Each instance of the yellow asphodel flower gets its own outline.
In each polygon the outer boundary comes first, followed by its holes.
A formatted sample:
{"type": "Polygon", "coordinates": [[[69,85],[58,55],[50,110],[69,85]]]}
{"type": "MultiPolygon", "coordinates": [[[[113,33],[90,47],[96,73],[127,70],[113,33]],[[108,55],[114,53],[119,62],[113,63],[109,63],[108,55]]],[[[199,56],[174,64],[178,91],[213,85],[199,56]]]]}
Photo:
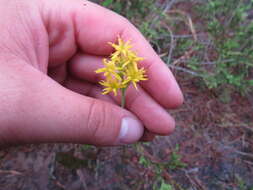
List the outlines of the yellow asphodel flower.
{"type": "Polygon", "coordinates": [[[139,57],[135,54],[137,53],[135,53],[131,51],[132,52],[129,52],[128,56],[128,60],[132,62],[136,62],[139,63],[137,62],[142,61],[145,59],[141,57],[139,57]]]}
{"type": "Polygon", "coordinates": [[[130,50],[133,47],[129,44],[131,43],[128,41],[124,43],[124,42],[119,36],[118,40],[118,44],[108,43],[116,50],[114,54],[112,54],[112,57],[114,57],[122,53],[125,56],[127,56],[127,54],[130,50]]]}
{"type": "Polygon", "coordinates": [[[118,90],[126,87],[121,81],[114,78],[115,79],[111,78],[107,78],[105,81],[101,81],[100,84],[106,88],[103,89],[103,93],[101,94],[107,94],[111,92],[113,92],[115,96],[117,96],[117,92],[118,90]]]}
{"type": "Polygon", "coordinates": [[[99,69],[94,72],[101,73],[105,76],[105,80],[101,81],[100,84],[104,87],[103,94],[107,94],[113,92],[116,97],[117,93],[120,89],[122,98],[121,102],[121,106],[124,107],[125,103],[125,96],[126,90],[131,83],[137,90],[137,83],[141,81],[147,80],[144,68],[138,68],[138,63],[144,59],[138,56],[135,52],[131,50],[132,46],[129,42],[124,42],[119,36],[118,40],[118,44],[110,43],[115,50],[111,55],[109,60],[103,60],[104,67],[99,69]]]}
{"type": "Polygon", "coordinates": [[[116,66],[114,61],[109,61],[105,59],[103,59],[103,63],[105,67],[98,69],[94,72],[99,73],[104,73],[105,78],[106,77],[110,77],[112,75],[119,80],[121,80],[121,77],[119,76],[117,71],[121,70],[120,69],[120,68],[116,66]]]}
{"type": "Polygon", "coordinates": [[[125,73],[125,77],[126,77],[123,83],[123,84],[127,84],[131,82],[137,90],[137,86],[136,83],[140,82],[141,81],[147,80],[147,77],[145,76],[145,72],[144,68],[138,69],[137,70],[135,65],[132,65],[126,69],[125,73]]]}

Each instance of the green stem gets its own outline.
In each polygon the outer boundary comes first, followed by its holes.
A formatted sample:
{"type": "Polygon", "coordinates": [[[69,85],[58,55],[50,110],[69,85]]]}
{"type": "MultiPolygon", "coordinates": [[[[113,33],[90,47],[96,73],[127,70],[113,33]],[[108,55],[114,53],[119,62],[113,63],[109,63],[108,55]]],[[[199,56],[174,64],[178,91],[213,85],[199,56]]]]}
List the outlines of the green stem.
{"type": "Polygon", "coordinates": [[[125,107],[126,97],[125,99],[126,95],[126,88],[122,88],[121,91],[121,107],[124,108],[125,107]]]}

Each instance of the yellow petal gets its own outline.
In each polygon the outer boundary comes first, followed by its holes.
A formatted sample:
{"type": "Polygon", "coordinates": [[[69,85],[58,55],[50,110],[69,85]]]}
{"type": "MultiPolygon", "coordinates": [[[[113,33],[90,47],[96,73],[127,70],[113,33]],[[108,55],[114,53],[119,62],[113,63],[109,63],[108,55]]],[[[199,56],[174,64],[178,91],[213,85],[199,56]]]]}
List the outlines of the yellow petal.
{"type": "Polygon", "coordinates": [[[136,83],[137,82],[132,82],[136,90],[138,90],[136,83]]]}
{"type": "Polygon", "coordinates": [[[113,89],[114,96],[117,96],[117,90],[115,89],[113,89]]]}

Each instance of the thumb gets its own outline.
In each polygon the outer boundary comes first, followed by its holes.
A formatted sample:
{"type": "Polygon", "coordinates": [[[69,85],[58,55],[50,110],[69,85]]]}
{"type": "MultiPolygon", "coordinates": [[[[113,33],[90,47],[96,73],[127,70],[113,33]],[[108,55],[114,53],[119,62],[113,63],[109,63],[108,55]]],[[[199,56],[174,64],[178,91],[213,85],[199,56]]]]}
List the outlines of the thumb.
{"type": "Polygon", "coordinates": [[[5,115],[12,117],[4,120],[2,118],[2,123],[6,128],[5,133],[0,136],[4,136],[10,144],[31,143],[60,142],[83,143],[106,146],[107,145],[116,145],[132,143],[139,140],[143,134],[143,126],[133,114],[112,104],[77,94],[63,87],[45,75],[36,70],[31,68],[32,71],[26,72],[24,76],[29,76],[22,79],[24,85],[22,92],[25,92],[20,97],[18,105],[14,105],[16,115],[8,114],[8,109],[5,115]]]}

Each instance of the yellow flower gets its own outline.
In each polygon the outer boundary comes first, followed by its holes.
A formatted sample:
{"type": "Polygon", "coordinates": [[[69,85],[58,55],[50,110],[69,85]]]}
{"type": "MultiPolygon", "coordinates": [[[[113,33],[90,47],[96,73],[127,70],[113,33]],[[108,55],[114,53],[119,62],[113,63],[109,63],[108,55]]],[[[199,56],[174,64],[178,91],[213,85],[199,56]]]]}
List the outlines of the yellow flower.
{"type": "Polygon", "coordinates": [[[121,78],[118,74],[117,71],[121,69],[120,68],[116,66],[114,61],[107,61],[105,58],[103,61],[105,67],[98,69],[94,72],[99,73],[104,73],[104,76],[107,77],[108,77],[112,75],[116,78],[120,80],[121,80],[121,78]]]}
{"type": "Polygon", "coordinates": [[[111,92],[113,92],[116,97],[117,95],[117,91],[120,89],[124,88],[125,86],[121,81],[114,78],[115,79],[111,78],[107,78],[105,81],[101,81],[100,84],[106,88],[103,89],[103,93],[101,94],[107,94],[111,92]]]}
{"type": "Polygon", "coordinates": [[[129,51],[132,47],[130,44],[130,43],[128,40],[125,44],[123,41],[119,36],[118,40],[118,44],[108,43],[116,50],[115,53],[113,55],[114,57],[122,53],[125,57],[129,51]]]}
{"type": "Polygon", "coordinates": [[[107,94],[111,92],[113,92],[116,97],[117,95],[118,90],[121,90],[123,99],[124,99],[125,91],[128,87],[132,83],[137,90],[137,83],[144,80],[147,80],[147,77],[146,77],[144,68],[139,69],[138,66],[139,62],[143,60],[143,58],[137,56],[135,52],[131,50],[132,46],[129,42],[124,42],[119,36],[118,40],[118,44],[110,43],[111,45],[115,50],[115,52],[111,54],[111,55],[109,60],[103,60],[104,67],[99,69],[94,72],[98,73],[102,73],[105,77],[105,80],[101,81],[100,83],[103,87],[104,85],[103,94],[107,94]]]}
{"type": "Polygon", "coordinates": [[[139,57],[135,54],[137,53],[131,52],[130,51],[128,57],[129,61],[136,62],[143,61],[144,59],[145,58],[139,57]]]}
{"type": "Polygon", "coordinates": [[[137,90],[137,86],[136,83],[140,82],[141,81],[147,80],[146,75],[145,77],[145,72],[144,68],[139,69],[134,65],[132,65],[126,69],[125,73],[125,77],[126,77],[123,83],[123,84],[127,84],[131,82],[137,90]]]}

